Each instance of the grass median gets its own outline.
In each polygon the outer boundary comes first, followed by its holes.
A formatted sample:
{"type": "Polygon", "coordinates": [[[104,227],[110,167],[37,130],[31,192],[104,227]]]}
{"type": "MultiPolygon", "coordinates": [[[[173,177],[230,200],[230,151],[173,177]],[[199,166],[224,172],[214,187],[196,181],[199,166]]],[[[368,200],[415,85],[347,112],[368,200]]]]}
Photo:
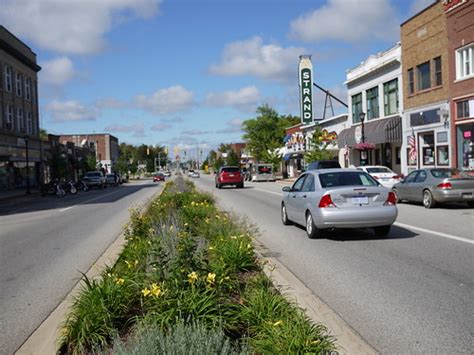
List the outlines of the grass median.
{"type": "Polygon", "coordinates": [[[261,270],[260,261],[256,258],[252,243],[253,230],[245,222],[218,210],[211,195],[198,192],[190,182],[178,177],[174,182],[168,182],[162,194],[143,215],[133,210],[130,223],[126,228],[127,244],[115,265],[103,271],[100,279],[90,280],[84,277],[82,290],[75,300],[61,328],[60,344],[62,353],[74,354],[87,353],[144,354],[173,353],[177,354],[290,353],[324,353],[335,349],[335,340],[323,325],[313,324],[298,307],[278,292],[261,270]]]}

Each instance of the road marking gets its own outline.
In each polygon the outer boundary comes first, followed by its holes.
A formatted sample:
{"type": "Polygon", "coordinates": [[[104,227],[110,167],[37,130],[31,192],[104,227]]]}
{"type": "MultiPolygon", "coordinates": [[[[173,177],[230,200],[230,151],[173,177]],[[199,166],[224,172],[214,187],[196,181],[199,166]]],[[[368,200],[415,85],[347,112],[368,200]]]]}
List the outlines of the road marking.
{"type": "Polygon", "coordinates": [[[118,192],[120,192],[123,190],[118,190],[107,194],[101,195],[85,201],[83,201],[75,205],[65,208],[59,210],[59,212],[63,212],[78,206],[84,204],[97,200],[104,197],[112,195],[118,192]]]}
{"type": "Polygon", "coordinates": [[[394,225],[397,226],[422,232],[442,237],[459,241],[464,242],[470,244],[474,244],[474,240],[469,239],[448,234],[431,230],[414,226],[397,222],[395,222],[394,225]]]}
{"type": "Polygon", "coordinates": [[[255,188],[252,189],[255,190],[265,192],[272,194],[277,195],[281,197],[282,197],[282,193],[279,193],[275,192],[262,189],[258,188],[253,187],[255,188]]]}

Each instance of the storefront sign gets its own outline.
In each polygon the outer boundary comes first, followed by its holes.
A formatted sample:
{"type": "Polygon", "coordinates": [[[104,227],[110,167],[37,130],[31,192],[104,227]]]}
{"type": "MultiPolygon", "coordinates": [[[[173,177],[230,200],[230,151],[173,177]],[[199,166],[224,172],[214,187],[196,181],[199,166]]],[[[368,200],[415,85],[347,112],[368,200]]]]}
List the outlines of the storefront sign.
{"type": "Polygon", "coordinates": [[[361,126],[357,126],[355,129],[354,136],[356,143],[360,143],[362,139],[362,131],[361,126]]]}
{"type": "Polygon", "coordinates": [[[301,122],[304,124],[309,124],[313,122],[313,102],[312,89],[313,83],[312,70],[311,55],[301,55],[299,65],[299,74],[300,96],[301,122]]]}
{"type": "Polygon", "coordinates": [[[471,131],[464,131],[463,133],[463,137],[466,138],[471,138],[471,131]]]}
{"type": "Polygon", "coordinates": [[[444,0],[443,3],[444,11],[447,12],[452,10],[457,7],[466,2],[466,0],[444,0]]]}
{"type": "Polygon", "coordinates": [[[337,134],[335,131],[329,132],[325,129],[323,129],[321,133],[321,136],[319,137],[320,141],[327,143],[331,143],[337,140],[338,135],[337,134]]]}

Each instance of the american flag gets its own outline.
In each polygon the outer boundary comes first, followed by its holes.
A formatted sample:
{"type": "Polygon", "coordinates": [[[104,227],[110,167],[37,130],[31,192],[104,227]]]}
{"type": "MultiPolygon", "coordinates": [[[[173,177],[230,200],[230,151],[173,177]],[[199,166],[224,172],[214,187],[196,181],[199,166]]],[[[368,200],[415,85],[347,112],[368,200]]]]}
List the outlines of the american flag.
{"type": "Polygon", "coordinates": [[[409,155],[409,159],[412,161],[416,161],[417,157],[417,152],[416,145],[415,136],[413,128],[412,129],[412,134],[408,139],[409,155]]]}

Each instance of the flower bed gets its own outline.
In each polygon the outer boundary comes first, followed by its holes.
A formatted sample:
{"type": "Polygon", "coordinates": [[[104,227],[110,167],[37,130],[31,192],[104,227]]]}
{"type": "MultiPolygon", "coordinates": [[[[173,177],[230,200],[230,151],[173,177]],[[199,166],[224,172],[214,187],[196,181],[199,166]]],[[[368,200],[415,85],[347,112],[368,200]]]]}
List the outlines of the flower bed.
{"type": "Polygon", "coordinates": [[[86,353],[94,351],[111,353],[152,353],[180,353],[178,349],[186,349],[191,353],[318,353],[335,349],[334,340],[323,325],[313,325],[300,309],[286,300],[263,274],[254,253],[250,228],[240,221],[221,212],[216,208],[212,196],[197,192],[192,185],[179,178],[174,182],[168,182],[161,197],[153,202],[145,215],[132,211],[131,223],[126,228],[127,244],[116,264],[104,271],[99,280],[84,279],[83,289],[71,308],[61,330],[60,342],[62,353],[86,353]],[[196,334],[205,334],[206,342],[196,334]]]}

